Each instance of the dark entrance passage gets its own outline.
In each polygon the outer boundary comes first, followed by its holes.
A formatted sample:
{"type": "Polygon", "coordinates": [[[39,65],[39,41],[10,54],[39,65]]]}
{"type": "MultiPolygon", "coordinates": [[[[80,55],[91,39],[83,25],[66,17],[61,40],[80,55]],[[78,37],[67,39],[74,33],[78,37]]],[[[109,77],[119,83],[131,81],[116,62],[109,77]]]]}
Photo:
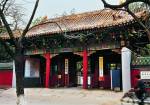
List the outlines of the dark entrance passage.
{"type": "MultiPolygon", "coordinates": [[[[88,81],[88,87],[92,88],[96,88],[111,89],[119,88],[120,89],[122,88],[121,77],[121,54],[115,52],[111,50],[98,50],[100,51],[96,51],[89,56],[88,59],[88,81]]],[[[53,57],[51,62],[52,66],[51,65],[50,82],[52,87],[72,87],[83,86],[83,57],[79,55],[82,55],[80,54],[74,54],[71,52],[69,53],[62,53],[53,57]]]]}
{"type": "Polygon", "coordinates": [[[115,87],[122,89],[120,88],[122,88],[121,83],[121,55],[117,53],[112,51],[113,50],[99,50],[101,51],[96,51],[96,52],[90,55],[91,72],[91,87],[94,88],[112,89],[116,88],[115,87]],[[114,86],[114,84],[118,84],[117,85],[117,87],[116,85],[114,86]],[[104,78],[101,78],[102,77],[104,78]]]}
{"type": "Polygon", "coordinates": [[[81,60],[83,60],[81,59],[83,58],[78,55],[76,55],[72,53],[62,53],[58,55],[56,55],[56,56],[52,58],[52,69],[50,77],[51,77],[50,79],[51,83],[50,81],[52,87],[76,87],[78,83],[78,80],[77,75],[79,74],[78,71],[80,70],[77,70],[77,62],[81,60]]]}

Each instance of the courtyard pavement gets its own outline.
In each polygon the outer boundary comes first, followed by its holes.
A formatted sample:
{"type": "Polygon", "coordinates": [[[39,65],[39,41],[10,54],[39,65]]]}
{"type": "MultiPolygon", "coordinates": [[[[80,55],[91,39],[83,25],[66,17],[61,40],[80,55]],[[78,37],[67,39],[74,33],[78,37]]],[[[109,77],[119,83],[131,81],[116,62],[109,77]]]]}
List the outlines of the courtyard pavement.
{"type": "MultiPolygon", "coordinates": [[[[27,105],[121,105],[120,99],[123,95],[123,93],[121,92],[116,92],[105,90],[98,90],[100,89],[94,90],[86,90],[78,88],[61,88],[55,89],[37,88],[28,88],[30,89],[25,89],[25,97],[27,105]]],[[[0,105],[16,105],[16,96],[15,89],[12,88],[7,90],[0,89],[0,105]]]]}

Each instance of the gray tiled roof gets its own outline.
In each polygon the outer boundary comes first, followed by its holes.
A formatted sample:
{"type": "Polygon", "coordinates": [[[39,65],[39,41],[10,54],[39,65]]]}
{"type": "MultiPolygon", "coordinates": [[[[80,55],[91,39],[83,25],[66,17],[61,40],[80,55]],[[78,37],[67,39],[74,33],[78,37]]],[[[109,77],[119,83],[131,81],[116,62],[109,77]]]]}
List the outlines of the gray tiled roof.
{"type": "MultiPolygon", "coordinates": [[[[132,16],[131,17],[128,13],[121,11],[117,11],[109,9],[104,9],[102,10],[101,10],[90,12],[83,13],[79,14],[75,14],[67,16],[60,17],[58,18],[50,19],[46,21],[34,26],[30,28],[26,36],[27,37],[39,36],[44,35],[51,35],[57,33],[67,32],[83,30],[89,29],[100,28],[105,28],[115,26],[119,26],[131,24],[136,22],[135,21],[132,16]],[[60,26],[62,30],[60,30],[59,26],[58,28],[58,24],[60,26]]],[[[136,13],[137,17],[142,19],[145,11],[141,11],[136,13]]],[[[16,33],[15,37],[19,37],[19,32],[16,32],[16,33]]],[[[4,35],[3,38],[8,38],[8,35],[4,35]]]]}

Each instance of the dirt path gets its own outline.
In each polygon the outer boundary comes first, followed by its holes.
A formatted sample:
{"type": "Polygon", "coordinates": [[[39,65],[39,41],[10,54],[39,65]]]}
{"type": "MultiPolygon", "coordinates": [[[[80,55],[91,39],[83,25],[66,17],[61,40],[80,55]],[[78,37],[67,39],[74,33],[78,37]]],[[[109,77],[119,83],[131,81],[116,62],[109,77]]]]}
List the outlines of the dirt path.
{"type": "MultiPolygon", "coordinates": [[[[25,98],[27,102],[27,105],[121,105],[120,102],[120,97],[124,94],[121,92],[117,92],[98,90],[86,90],[74,88],[64,89],[41,89],[34,88],[30,89],[25,89],[25,98]]],[[[15,105],[16,100],[15,89],[10,89],[5,91],[1,94],[0,101],[0,105],[15,105]],[[2,103],[4,104],[1,104],[2,103]]]]}

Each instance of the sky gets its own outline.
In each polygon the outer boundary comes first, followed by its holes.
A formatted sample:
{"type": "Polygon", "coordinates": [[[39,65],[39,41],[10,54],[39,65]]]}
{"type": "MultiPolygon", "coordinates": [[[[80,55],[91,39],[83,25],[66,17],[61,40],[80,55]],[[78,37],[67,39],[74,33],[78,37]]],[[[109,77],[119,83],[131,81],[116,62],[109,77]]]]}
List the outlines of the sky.
{"type": "MultiPolygon", "coordinates": [[[[65,11],[68,14],[70,14],[72,10],[76,13],[81,13],[90,11],[99,10],[103,8],[103,2],[102,4],[101,0],[40,0],[39,3],[39,5],[36,12],[35,18],[43,16],[48,16],[48,18],[54,18],[55,16],[59,16],[63,14],[65,11]]],[[[16,2],[20,4],[24,7],[24,11],[26,15],[26,18],[30,16],[36,0],[16,0],[16,2]]],[[[119,0],[105,0],[108,2],[112,4],[118,4],[119,0]]]]}

